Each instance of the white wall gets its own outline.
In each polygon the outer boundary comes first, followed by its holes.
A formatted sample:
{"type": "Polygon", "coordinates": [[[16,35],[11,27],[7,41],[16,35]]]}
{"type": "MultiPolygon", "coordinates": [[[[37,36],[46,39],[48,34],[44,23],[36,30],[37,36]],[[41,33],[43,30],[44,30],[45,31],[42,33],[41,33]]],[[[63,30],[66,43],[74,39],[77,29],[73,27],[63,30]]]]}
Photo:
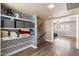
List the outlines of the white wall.
{"type": "Polygon", "coordinates": [[[43,19],[37,18],[37,38],[39,38],[44,32],[45,34],[45,30],[44,27],[45,27],[43,19]]]}
{"type": "Polygon", "coordinates": [[[37,19],[37,38],[39,39],[37,41],[39,45],[40,43],[43,43],[45,41],[45,35],[41,37],[41,35],[42,35],[47,32],[45,31],[45,24],[44,24],[45,22],[42,19],[39,19],[39,18],[37,19]],[[40,37],[41,37],[41,38],[40,37]]]}
{"type": "Polygon", "coordinates": [[[41,24],[38,28],[38,38],[44,33],[46,32],[45,38],[44,36],[43,39],[41,38],[43,40],[51,42],[53,42],[53,21],[51,20],[44,20],[44,22],[43,20],[41,24]]]}
{"type": "Polygon", "coordinates": [[[44,32],[45,34],[45,29],[44,28],[45,26],[43,21],[40,26],[39,26],[37,31],[37,35],[38,39],[44,32]]]}
{"type": "Polygon", "coordinates": [[[45,31],[47,32],[45,37],[46,39],[46,41],[53,42],[53,24],[52,20],[46,20],[45,23],[45,31]]]}

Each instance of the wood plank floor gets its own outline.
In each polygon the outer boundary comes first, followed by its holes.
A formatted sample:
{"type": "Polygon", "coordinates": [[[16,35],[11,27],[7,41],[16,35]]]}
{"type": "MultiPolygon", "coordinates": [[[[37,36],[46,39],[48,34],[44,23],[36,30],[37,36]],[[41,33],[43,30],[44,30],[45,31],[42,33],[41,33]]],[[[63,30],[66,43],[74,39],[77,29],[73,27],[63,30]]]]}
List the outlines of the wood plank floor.
{"type": "Polygon", "coordinates": [[[38,43],[38,48],[37,49],[29,48],[25,50],[13,55],[14,56],[79,56],[79,50],[77,49],[76,48],[76,38],[63,37],[59,37],[55,39],[54,43],[44,41],[39,44],[38,43]]]}

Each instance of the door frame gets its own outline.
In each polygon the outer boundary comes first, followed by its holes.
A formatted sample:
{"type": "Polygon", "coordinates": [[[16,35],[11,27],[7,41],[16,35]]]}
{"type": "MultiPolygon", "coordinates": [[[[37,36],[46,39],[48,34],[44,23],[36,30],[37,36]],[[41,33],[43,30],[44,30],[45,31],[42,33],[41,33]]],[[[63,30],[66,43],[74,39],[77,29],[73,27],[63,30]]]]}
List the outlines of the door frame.
{"type": "Polygon", "coordinates": [[[79,15],[75,15],[76,17],[76,48],[79,49],[79,45],[78,47],[79,43],[79,28],[78,24],[79,20],[79,15]]]}

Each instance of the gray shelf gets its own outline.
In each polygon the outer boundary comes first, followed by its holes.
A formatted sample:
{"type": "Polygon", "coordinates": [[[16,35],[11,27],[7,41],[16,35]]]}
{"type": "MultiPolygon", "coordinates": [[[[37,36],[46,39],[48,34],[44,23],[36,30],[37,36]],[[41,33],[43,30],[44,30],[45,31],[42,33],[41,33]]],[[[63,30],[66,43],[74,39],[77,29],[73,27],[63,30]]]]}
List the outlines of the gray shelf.
{"type": "Polygon", "coordinates": [[[12,16],[4,15],[0,14],[0,16],[7,18],[13,19],[17,19],[18,20],[30,22],[34,23],[34,21],[26,19],[21,18],[17,18],[12,16]]]}

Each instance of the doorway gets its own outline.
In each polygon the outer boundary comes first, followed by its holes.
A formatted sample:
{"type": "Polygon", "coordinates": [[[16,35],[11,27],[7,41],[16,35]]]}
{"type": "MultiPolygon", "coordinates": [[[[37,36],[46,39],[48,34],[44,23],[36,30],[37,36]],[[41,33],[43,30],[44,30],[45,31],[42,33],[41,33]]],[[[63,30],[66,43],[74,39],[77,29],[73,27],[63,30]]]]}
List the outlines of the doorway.
{"type": "MultiPolygon", "coordinates": [[[[79,49],[79,42],[78,44],[79,41],[78,36],[79,38],[79,34],[77,33],[79,33],[78,28],[79,23],[78,25],[79,20],[78,22],[79,16],[77,15],[71,15],[69,16],[57,18],[53,21],[53,34],[55,43],[57,40],[58,42],[57,43],[61,41],[60,39],[63,39],[62,43],[63,42],[65,43],[68,39],[71,43],[71,41],[74,43],[72,43],[75,47],[75,48],[79,49]],[[64,38],[66,41],[64,42],[64,38]]],[[[67,44],[68,44],[68,43],[67,42],[67,44]]]]}

